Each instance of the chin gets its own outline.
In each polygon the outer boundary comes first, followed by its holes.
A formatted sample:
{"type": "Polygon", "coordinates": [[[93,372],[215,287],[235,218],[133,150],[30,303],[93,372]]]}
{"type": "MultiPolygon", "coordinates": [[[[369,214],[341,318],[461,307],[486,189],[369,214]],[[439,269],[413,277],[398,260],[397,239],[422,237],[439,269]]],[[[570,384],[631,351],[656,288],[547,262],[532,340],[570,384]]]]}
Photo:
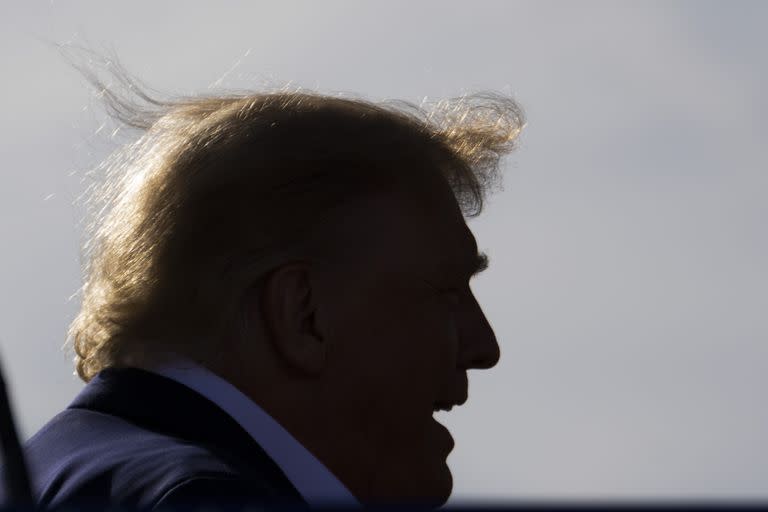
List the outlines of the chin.
{"type": "Polygon", "coordinates": [[[435,508],[444,505],[450,497],[453,487],[453,479],[450,470],[445,462],[443,462],[443,470],[434,494],[435,498],[435,508]]]}
{"type": "Polygon", "coordinates": [[[443,506],[448,500],[452,492],[453,484],[452,475],[445,461],[441,460],[431,471],[416,475],[412,473],[409,475],[406,469],[401,466],[398,471],[398,475],[393,478],[387,486],[381,479],[378,491],[374,490],[372,496],[362,500],[365,506],[404,506],[409,509],[413,507],[431,509],[443,506]],[[411,477],[406,480],[402,480],[406,475],[411,477]]]}
{"type": "Polygon", "coordinates": [[[443,506],[449,500],[453,487],[453,480],[452,475],[444,459],[439,464],[437,470],[426,478],[420,488],[415,490],[409,503],[413,505],[429,508],[435,508],[443,506]]]}

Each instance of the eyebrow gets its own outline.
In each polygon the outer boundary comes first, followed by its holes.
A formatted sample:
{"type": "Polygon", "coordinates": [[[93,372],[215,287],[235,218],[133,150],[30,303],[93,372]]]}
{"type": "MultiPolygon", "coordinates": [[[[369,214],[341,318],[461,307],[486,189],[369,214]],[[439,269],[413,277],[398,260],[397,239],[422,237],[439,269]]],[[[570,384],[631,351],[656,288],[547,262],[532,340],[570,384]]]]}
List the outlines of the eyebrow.
{"type": "Polygon", "coordinates": [[[482,272],[488,268],[489,264],[489,258],[486,253],[482,252],[477,252],[472,265],[471,276],[474,276],[482,272]]]}

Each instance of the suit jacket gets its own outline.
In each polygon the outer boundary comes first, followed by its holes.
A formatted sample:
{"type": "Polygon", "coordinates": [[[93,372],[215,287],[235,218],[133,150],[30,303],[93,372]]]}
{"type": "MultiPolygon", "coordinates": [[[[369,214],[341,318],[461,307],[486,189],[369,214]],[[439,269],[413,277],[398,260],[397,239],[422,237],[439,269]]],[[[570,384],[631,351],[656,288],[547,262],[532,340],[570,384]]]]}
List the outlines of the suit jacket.
{"type": "Polygon", "coordinates": [[[173,380],[136,368],[107,368],[94,377],[69,406],[50,421],[25,444],[25,453],[36,503],[45,508],[112,504],[130,508],[154,509],[204,503],[237,507],[246,505],[283,506],[304,509],[308,508],[301,496],[276,464],[238,423],[211,401],[173,380]]]}

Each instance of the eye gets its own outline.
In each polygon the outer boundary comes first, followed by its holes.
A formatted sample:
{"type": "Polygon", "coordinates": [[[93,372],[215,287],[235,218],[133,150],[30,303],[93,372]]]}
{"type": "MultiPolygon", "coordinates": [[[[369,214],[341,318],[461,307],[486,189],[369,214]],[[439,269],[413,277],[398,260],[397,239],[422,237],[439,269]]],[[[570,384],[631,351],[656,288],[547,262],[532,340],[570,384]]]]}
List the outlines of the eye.
{"type": "Polygon", "coordinates": [[[451,304],[455,306],[459,305],[461,301],[461,291],[457,289],[453,288],[445,288],[443,289],[437,289],[438,293],[443,297],[451,304]]]}
{"type": "Polygon", "coordinates": [[[457,291],[452,288],[445,288],[438,286],[427,280],[422,280],[422,282],[428,286],[432,291],[440,295],[451,293],[455,293],[457,291]]]}
{"type": "Polygon", "coordinates": [[[457,293],[453,293],[446,296],[449,304],[449,308],[452,310],[457,310],[461,303],[461,299],[459,295],[457,293]]]}

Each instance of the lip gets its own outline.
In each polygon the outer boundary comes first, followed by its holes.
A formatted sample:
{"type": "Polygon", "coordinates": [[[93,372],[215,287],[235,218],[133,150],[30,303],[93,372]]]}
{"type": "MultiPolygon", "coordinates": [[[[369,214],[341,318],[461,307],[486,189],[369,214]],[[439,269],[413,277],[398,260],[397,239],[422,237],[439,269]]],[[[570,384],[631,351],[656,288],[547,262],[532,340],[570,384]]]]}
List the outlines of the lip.
{"type": "Polygon", "coordinates": [[[441,432],[440,436],[444,443],[447,448],[447,453],[451,452],[455,446],[455,442],[449,430],[444,425],[439,422],[433,417],[432,420],[434,424],[438,427],[436,430],[441,432]]]}

